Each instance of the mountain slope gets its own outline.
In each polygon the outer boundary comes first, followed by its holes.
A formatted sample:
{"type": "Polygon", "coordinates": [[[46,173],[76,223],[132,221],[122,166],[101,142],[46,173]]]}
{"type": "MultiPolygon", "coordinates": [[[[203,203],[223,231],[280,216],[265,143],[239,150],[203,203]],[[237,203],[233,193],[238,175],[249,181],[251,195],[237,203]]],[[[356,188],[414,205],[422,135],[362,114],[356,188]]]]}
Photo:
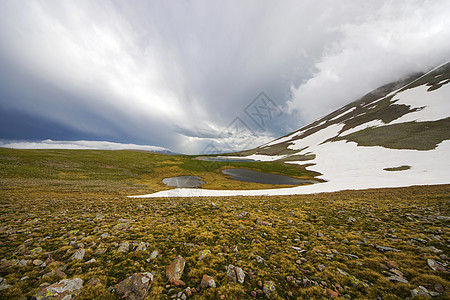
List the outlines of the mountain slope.
{"type": "MultiPolygon", "coordinates": [[[[309,169],[323,174],[319,178],[328,181],[324,183],[285,189],[252,191],[198,191],[203,195],[249,195],[272,194],[296,194],[355,189],[450,183],[450,63],[446,63],[424,74],[416,74],[397,82],[386,85],[339,109],[322,118],[307,125],[292,133],[254,149],[237,153],[241,157],[264,161],[269,160],[292,164],[307,165],[309,169]]],[[[190,190],[191,195],[196,193],[190,190]]]]}

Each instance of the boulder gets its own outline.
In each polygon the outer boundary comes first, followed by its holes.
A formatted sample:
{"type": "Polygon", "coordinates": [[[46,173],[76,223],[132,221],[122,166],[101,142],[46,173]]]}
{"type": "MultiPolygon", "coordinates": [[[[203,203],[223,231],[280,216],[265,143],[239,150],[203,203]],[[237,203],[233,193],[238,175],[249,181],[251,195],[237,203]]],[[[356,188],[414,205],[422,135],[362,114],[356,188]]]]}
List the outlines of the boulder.
{"type": "Polygon", "coordinates": [[[147,273],[136,273],[117,284],[114,288],[117,294],[122,298],[133,300],[140,300],[144,299],[147,295],[153,281],[153,274],[145,272],[147,273]]]}
{"type": "Polygon", "coordinates": [[[179,255],[166,269],[166,275],[169,280],[180,280],[182,276],[184,270],[185,264],[185,259],[181,256],[179,255]]]}
{"type": "Polygon", "coordinates": [[[81,248],[83,249],[79,249],[75,251],[75,252],[70,259],[71,260],[83,260],[85,253],[85,249],[81,248]]]}
{"type": "Polygon", "coordinates": [[[58,282],[48,286],[39,291],[34,297],[41,300],[46,300],[50,299],[55,300],[61,300],[72,299],[76,297],[81,291],[83,286],[83,280],[79,278],[72,279],[64,279],[58,282]]]}
{"type": "Polygon", "coordinates": [[[234,282],[236,282],[243,283],[244,281],[245,274],[243,270],[241,268],[237,267],[234,266],[230,264],[227,268],[227,273],[226,275],[232,278],[234,282]]]}
{"type": "Polygon", "coordinates": [[[201,281],[201,284],[200,284],[202,288],[215,287],[216,287],[216,284],[213,277],[209,276],[205,274],[204,274],[201,281]]]}

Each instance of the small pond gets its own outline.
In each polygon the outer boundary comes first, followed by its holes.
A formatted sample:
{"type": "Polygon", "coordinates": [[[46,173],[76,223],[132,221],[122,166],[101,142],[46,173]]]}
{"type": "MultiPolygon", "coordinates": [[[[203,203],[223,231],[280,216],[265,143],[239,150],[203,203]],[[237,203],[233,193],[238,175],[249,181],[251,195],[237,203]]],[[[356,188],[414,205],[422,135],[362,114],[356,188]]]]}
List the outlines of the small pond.
{"type": "Polygon", "coordinates": [[[222,173],[226,175],[231,176],[233,180],[236,180],[244,182],[248,182],[270,184],[299,185],[306,184],[317,183],[317,181],[311,180],[305,180],[277,174],[265,173],[255,171],[247,169],[234,168],[232,169],[228,169],[222,170],[222,173]]]}
{"type": "Polygon", "coordinates": [[[205,184],[205,182],[199,179],[201,178],[197,176],[177,176],[175,177],[165,178],[161,181],[168,186],[172,186],[180,188],[198,188],[203,186],[201,185],[205,184]]]}

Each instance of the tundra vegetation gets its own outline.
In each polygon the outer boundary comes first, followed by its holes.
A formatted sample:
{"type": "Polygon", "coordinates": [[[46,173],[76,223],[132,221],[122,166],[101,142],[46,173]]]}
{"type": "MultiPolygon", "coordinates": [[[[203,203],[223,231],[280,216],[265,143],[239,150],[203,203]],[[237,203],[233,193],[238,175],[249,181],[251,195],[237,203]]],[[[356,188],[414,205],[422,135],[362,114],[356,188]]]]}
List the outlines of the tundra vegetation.
{"type": "Polygon", "coordinates": [[[433,296],[437,299],[449,299],[450,185],[410,187],[289,196],[129,199],[127,195],[148,193],[169,188],[161,183],[162,178],[180,175],[198,175],[208,183],[203,188],[266,188],[272,185],[242,183],[225,178],[219,170],[225,167],[244,167],[312,180],[317,175],[300,168],[279,163],[223,162],[198,162],[187,156],[174,156],[132,151],[26,150],[0,149],[0,299],[23,299],[34,296],[38,299],[51,299],[56,291],[66,288],[65,293],[76,295],[77,299],[119,299],[125,296],[131,299],[239,299],[260,298],[286,299],[305,298],[336,298],[403,299],[415,296],[433,296]],[[138,283],[138,287],[131,291],[130,285],[138,283]]]}

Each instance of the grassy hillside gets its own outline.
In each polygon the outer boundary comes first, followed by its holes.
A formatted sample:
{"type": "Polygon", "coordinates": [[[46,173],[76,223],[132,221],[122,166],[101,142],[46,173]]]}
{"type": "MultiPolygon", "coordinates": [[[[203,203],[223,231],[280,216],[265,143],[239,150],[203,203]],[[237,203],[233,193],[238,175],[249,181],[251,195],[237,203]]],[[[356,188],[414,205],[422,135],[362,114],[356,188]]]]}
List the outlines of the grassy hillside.
{"type": "MultiPolygon", "coordinates": [[[[0,149],[0,277],[4,280],[1,284],[0,299],[19,299],[35,295],[46,286],[67,278],[80,278],[85,282],[78,299],[119,299],[110,288],[136,272],[152,272],[155,278],[146,299],[173,299],[180,293],[188,294],[190,299],[235,299],[264,298],[264,282],[272,282],[276,290],[269,297],[276,299],[314,298],[324,299],[333,297],[375,299],[404,299],[421,286],[438,299],[448,299],[450,295],[447,263],[450,255],[448,240],[450,233],[450,185],[356,191],[301,196],[135,199],[124,197],[128,193],[146,192],[158,187],[160,175],[203,172],[219,178],[217,171],[226,166],[245,166],[264,171],[275,170],[280,173],[302,175],[303,170],[285,168],[273,163],[209,163],[201,169],[198,162],[187,156],[171,156],[143,152],[121,151],[22,150],[0,149]],[[166,267],[180,254],[187,262],[181,279],[186,286],[178,287],[168,281],[165,275],[166,267]],[[229,264],[242,268],[246,275],[243,283],[235,283],[227,274],[226,269],[229,264]],[[203,274],[214,277],[217,288],[201,288],[200,284],[203,274]],[[429,261],[443,264],[442,269],[434,270],[429,265],[429,261]],[[79,261],[70,258],[82,249],[85,254],[79,261]],[[204,259],[198,259],[201,253],[208,253],[204,259]],[[10,287],[3,290],[4,283],[10,287]]],[[[222,177],[216,184],[232,181],[222,177]]]]}
{"type": "Polygon", "coordinates": [[[214,162],[200,161],[191,156],[175,155],[169,155],[147,152],[129,151],[73,150],[20,150],[0,148],[0,183],[5,187],[16,189],[27,189],[47,191],[50,187],[52,191],[65,192],[109,192],[115,194],[127,195],[139,193],[150,193],[170,188],[161,182],[163,178],[182,175],[194,175],[202,177],[206,182],[204,188],[227,189],[253,189],[273,187],[278,187],[273,185],[250,183],[241,183],[227,178],[220,171],[225,168],[248,168],[258,171],[275,173],[305,179],[313,179],[318,173],[307,171],[303,167],[270,162],[259,163],[255,162],[214,162]]]}

